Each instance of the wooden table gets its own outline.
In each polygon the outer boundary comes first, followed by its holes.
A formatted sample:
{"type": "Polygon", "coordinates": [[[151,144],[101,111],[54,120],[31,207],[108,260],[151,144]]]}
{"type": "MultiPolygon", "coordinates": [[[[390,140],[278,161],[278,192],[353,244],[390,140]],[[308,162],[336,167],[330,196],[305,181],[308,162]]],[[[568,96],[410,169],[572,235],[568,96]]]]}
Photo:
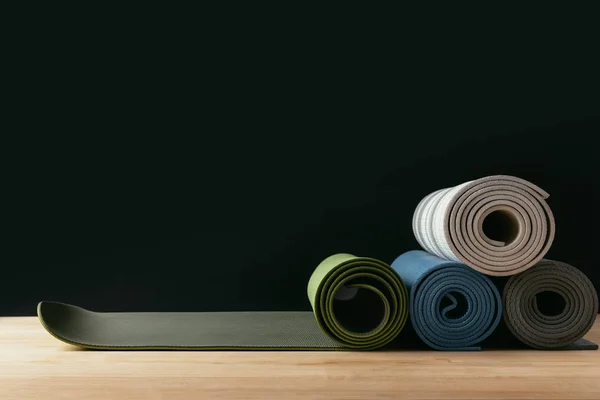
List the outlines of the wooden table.
{"type": "MultiPolygon", "coordinates": [[[[121,399],[222,399],[226,398],[286,400],[300,398],[325,399],[523,399],[600,399],[600,351],[491,351],[475,353],[419,352],[251,352],[109,352],[80,350],[57,341],[44,330],[34,317],[0,317],[0,400],[23,399],[100,399],[104,400],[121,399]]],[[[600,320],[586,338],[600,342],[600,320]]]]}

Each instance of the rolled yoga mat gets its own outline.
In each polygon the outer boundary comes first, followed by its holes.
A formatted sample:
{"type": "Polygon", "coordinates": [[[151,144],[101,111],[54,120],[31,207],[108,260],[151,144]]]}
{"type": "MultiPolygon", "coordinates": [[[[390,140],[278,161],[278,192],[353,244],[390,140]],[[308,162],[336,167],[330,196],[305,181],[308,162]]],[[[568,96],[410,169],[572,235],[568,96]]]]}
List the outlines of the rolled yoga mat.
{"type": "Polygon", "coordinates": [[[438,350],[481,350],[479,344],[491,334],[500,322],[502,313],[502,299],[499,291],[488,277],[460,263],[446,260],[420,250],[415,250],[402,254],[392,263],[392,267],[402,278],[409,289],[410,317],[413,328],[421,339],[429,346],[438,350]]]}
{"type": "Polygon", "coordinates": [[[408,314],[408,292],[400,277],[384,262],[370,258],[361,258],[348,254],[336,254],[324,260],[314,271],[309,281],[307,291],[314,312],[112,312],[102,313],[89,311],[75,306],[53,302],[41,302],[38,306],[38,317],[45,329],[56,338],[69,344],[95,349],[132,350],[141,349],[218,350],[341,350],[345,349],[370,350],[384,346],[395,338],[404,327],[408,314]]]}
{"type": "Polygon", "coordinates": [[[463,263],[484,274],[495,276],[510,276],[526,270],[534,265],[547,253],[554,239],[555,227],[553,214],[545,200],[550,196],[539,187],[522,179],[510,176],[499,175],[487,177],[464,183],[455,187],[439,190],[428,195],[418,204],[413,217],[413,230],[418,242],[425,250],[442,258],[463,263]]]}
{"type": "Polygon", "coordinates": [[[598,312],[598,297],[594,286],[586,276],[575,267],[562,262],[543,259],[536,266],[521,274],[511,277],[507,282],[503,291],[504,319],[508,328],[518,340],[531,347],[539,349],[587,349],[598,349],[597,345],[581,338],[592,328],[598,312]],[[550,305],[554,306],[554,310],[545,310],[541,296],[549,293],[559,296],[560,302],[552,301],[550,305]]]}

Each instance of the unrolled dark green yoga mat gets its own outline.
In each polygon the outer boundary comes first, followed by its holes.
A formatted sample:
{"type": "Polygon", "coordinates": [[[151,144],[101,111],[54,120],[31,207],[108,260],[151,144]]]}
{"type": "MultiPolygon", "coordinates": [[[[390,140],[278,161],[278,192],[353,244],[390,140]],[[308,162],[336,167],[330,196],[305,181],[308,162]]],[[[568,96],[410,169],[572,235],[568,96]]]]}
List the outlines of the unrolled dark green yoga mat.
{"type": "Polygon", "coordinates": [[[326,259],[317,266],[308,283],[307,293],[314,312],[160,312],[93,312],[71,305],[53,302],[41,302],[38,306],[38,317],[45,329],[56,338],[64,342],[86,348],[114,350],[160,349],[199,350],[372,350],[384,346],[398,336],[408,319],[408,292],[402,280],[386,263],[372,258],[358,257],[348,254],[336,254],[326,259]]]}

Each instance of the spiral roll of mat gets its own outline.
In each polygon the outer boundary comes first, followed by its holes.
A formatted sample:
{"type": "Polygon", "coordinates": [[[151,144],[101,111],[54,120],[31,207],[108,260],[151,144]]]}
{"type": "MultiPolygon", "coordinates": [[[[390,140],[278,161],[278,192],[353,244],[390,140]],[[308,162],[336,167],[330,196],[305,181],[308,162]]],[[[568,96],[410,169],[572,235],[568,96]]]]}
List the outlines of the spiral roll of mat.
{"type": "Polygon", "coordinates": [[[555,229],[554,217],[550,208],[545,200],[550,196],[545,191],[533,184],[517,177],[498,175],[470,181],[454,187],[436,191],[428,195],[418,204],[413,217],[413,231],[418,242],[425,250],[442,258],[463,263],[476,270],[485,274],[495,276],[510,276],[526,270],[534,265],[547,253],[554,239],[555,229]]]}
{"type": "Polygon", "coordinates": [[[402,254],[392,264],[392,268],[400,275],[410,291],[410,316],[413,327],[421,339],[432,348],[440,350],[480,350],[479,344],[492,333],[500,321],[502,313],[502,300],[498,290],[488,277],[460,263],[445,260],[420,250],[415,250],[402,254]],[[458,314],[452,315],[457,311],[462,311],[458,314]]]}
{"type": "Polygon", "coordinates": [[[598,297],[594,286],[586,276],[576,268],[566,263],[543,259],[536,266],[521,274],[511,277],[506,284],[503,293],[504,319],[509,330],[523,343],[533,348],[542,349],[562,348],[574,343],[583,337],[592,327],[598,312],[598,297]],[[537,296],[544,292],[552,292],[564,299],[564,308],[557,315],[547,315],[541,311],[537,296]]]}
{"type": "Polygon", "coordinates": [[[320,327],[330,338],[344,347],[365,350],[379,348],[390,342],[400,333],[408,318],[408,292],[404,283],[388,264],[373,258],[356,257],[349,254],[336,254],[325,259],[316,269],[310,278],[307,291],[315,316],[320,327]]]}

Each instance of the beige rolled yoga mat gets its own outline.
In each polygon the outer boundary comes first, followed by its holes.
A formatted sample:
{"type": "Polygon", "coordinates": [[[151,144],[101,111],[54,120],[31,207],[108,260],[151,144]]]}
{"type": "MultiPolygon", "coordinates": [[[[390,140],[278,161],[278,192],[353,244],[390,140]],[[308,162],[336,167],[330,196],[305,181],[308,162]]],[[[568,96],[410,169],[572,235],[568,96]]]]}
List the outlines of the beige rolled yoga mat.
{"type": "MultiPolygon", "coordinates": [[[[598,298],[597,293],[591,281],[578,269],[566,263],[544,259],[530,269],[521,274],[513,276],[508,280],[503,291],[504,320],[508,328],[518,340],[531,347],[541,349],[555,349],[566,348],[576,343],[591,329],[598,314],[598,298]],[[559,297],[561,301],[545,302],[540,296],[549,293],[559,297]],[[553,303],[555,310],[544,310],[545,303],[553,303]]],[[[572,348],[598,348],[595,344],[581,340],[579,344],[572,348]]]]}
{"type": "MultiPolygon", "coordinates": [[[[38,317],[44,328],[54,337],[64,342],[85,348],[113,350],[163,349],[196,350],[339,350],[347,349],[372,350],[383,346],[395,339],[405,325],[408,315],[408,291],[402,280],[388,264],[376,259],[345,254],[337,254],[327,258],[316,267],[307,285],[307,294],[313,310],[295,312],[95,312],[72,305],[45,301],[38,304],[38,317]]],[[[229,296],[224,286],[222,296],[229,296]]]]}
{"type": "Polygon", "coordinates": [[[495,175],[467,182],[454,187],[438,190],[428,195],[418,204],[413,217],[413,231],[418,242],[425,250],[444,259],[463,263],[482,273],[493,276],[507,276],[516,274],[526,270],[536,264],[546,254],[553,242],[555,231],[555,224],[552,212],[545,200],[549,197],[548,193],[532,183],[516,177],[503,175],[495,175]]]}

